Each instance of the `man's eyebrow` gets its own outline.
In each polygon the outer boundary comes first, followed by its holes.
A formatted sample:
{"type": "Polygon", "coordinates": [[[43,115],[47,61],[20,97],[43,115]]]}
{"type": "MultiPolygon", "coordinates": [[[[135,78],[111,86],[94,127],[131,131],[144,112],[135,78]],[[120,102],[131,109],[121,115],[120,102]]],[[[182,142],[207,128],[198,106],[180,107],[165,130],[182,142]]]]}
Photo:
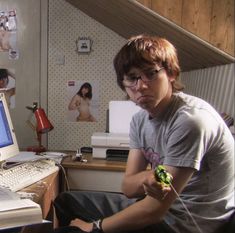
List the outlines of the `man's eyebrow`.
{"type": "Polygon", "coordinates": [[[130,75],[138,75],[138,72],[134,71],[130,71],[125,74],[127,75],[129,76],[130,75]]]}

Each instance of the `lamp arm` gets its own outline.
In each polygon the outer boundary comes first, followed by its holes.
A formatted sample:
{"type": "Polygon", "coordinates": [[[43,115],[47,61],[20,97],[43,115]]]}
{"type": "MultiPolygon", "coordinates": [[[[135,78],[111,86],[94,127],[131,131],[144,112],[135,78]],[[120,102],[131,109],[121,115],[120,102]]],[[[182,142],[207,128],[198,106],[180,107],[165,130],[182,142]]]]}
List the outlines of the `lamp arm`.
{"type": "Polygon", "coordinates": [[[42,147],[42,136],[41,138],[42,134],[38,132],[37,133],[37,138],[39,145],[39,147],[42,147]]]}
{"type": "Polygon", "coordinates": [[[29,127],[35,131],[36,131],[36,127],[37,126],[33,125],[33,123],[28,119],[26,122],[29,127]]]}

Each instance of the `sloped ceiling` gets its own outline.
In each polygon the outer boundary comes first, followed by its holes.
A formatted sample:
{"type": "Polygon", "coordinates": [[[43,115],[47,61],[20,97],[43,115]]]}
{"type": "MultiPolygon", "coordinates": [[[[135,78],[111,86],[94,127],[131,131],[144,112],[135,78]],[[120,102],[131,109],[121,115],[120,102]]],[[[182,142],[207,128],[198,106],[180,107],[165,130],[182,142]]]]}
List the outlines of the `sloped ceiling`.
{"type": "Polygon", "coordinates": [[[167,38],[169,40],[174,44],[178,51],[178,54],[182,71],[187,71],[221,65],[228,64],[235,62],[235,58],[202,40],[198,37],[190,33],[163,17],[133,0],[65,0],[70,3],[86,14],[112,30],[124,38],[128,38],[134,35],[141,34],[152,34],[167,38]]]}

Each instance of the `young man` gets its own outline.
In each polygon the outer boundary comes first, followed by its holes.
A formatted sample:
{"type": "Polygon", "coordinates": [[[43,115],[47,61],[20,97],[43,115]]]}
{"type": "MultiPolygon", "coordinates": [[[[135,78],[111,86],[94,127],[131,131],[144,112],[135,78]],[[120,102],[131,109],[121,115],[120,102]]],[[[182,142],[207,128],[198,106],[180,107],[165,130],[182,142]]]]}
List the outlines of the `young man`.
{"type": "Polygon", "coordinates": [[[214,233],[234,213],[234,140],[228,128],[217,112],[206,102],[198,98],[183,93],[179,78],[180,69],[175,48],[169,41],[160,38],[141,35],[132,38],[123,46],[114,59],[114,65],[116,72],[118,85],[126,92],[130,99],[143,109],[132,118],[130,133],[130,150],[122,189],[125,196],[112,194],[77,192],[67,192],[62,194],[56,199],[55,204],[57,215],[62,225],[70,224],[70,228],[63,228],[64,232],[101,232],[110,233],[121,232],[164,233],[168,232],[183,233],[214,233]],[[173,177],[171,188],[162,186],[155,178],[153,171],[146,169],[149,164],[154,168],[161,163],[173,177]],[[128,199],[125,197],[139,199],[128,199]]]}

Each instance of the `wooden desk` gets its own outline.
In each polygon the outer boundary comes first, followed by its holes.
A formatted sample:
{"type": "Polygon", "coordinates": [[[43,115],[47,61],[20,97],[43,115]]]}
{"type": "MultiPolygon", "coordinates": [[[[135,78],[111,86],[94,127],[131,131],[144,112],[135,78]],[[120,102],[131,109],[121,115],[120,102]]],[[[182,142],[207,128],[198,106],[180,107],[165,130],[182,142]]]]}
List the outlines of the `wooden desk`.
{"type": "Polygon", "coordinates": [[[58,194],[59,192],[59,177],[58,173],[60,172],[56,172],[38,182],[35,183],[19,191],[23,192],[32,193],[33,197],[33,201],[34,201],[40,205],[42,209],[43,218],[52,221],[52,224],[43,224],[28,226],[24,227],[21,231],[21,233],[47,233],[52,232],[53,226],[55,220],[54,212],[52,204],[53,201],[58,194]]]}
{"type": "Polygon", "coordinates": [[[69,184],[69,188],[72,190],[91,190],[102,191],[121,192],[121,184],[126,167],[126,162],[112,161],[108,161],[104,159],[98,159],[92,158],[91,154],[85,154],[84,157],[88,161],[86,162],[73,161],[73,156],[68,157],[63,160],[62,165],[65,168],[69,184]]]}

